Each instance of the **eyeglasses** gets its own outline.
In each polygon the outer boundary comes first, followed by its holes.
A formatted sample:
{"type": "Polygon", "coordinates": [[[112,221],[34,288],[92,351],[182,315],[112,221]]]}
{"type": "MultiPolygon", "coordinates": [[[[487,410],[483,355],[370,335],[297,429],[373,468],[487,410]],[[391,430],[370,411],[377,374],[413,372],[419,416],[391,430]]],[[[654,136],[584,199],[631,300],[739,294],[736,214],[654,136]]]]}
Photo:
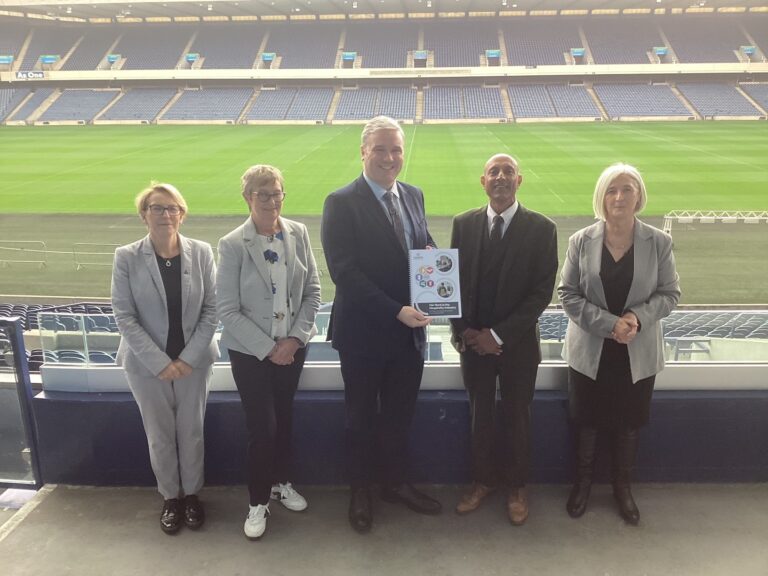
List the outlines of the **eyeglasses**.
{"type": "Polygon", "coordinates": [[[168,205],[152,204],[147,207],[151,213],[155,215],[163,215],[163,213],[167,211],[169,215],[174,216],[178,215],[184,211],[180,206],[176,205],[168,205]]]}
{"type": "Polygon", "coordinates": [[[273,193],[272,194],[261,192],[251,192],[251,197],[256,197],[260,203],[268,203],[271,199],[276,203],[281,203],[284,199],[286,195],[285,192],[273,193]]]}

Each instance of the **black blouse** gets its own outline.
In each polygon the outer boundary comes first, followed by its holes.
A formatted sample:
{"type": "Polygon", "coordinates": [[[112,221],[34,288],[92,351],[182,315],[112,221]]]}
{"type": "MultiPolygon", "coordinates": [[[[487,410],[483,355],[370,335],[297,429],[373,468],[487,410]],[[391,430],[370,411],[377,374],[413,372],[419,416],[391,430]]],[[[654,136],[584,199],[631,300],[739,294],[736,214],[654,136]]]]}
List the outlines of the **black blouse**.
{"type": "MultiPolygon", "coordinates": [[[[624,314],[626,301],[634,277],[634,245],[616,262],[607,247],[603,244],[600,275],[609,312],[620,317],[624,314]]],[[[608,338],[604,340],[603,353],[607,360],[614,358],[616,353],[626,356],[626,346],[608,338]]]]}
{"type": "Polygon", "coordinates": [[[180,255],[170,258],[164,258],[156,255],[166,295],[169,331],[165,351],[172,360],[177,360],[185,345],[182,323],[181,278],[181,259],[180,255]]]}

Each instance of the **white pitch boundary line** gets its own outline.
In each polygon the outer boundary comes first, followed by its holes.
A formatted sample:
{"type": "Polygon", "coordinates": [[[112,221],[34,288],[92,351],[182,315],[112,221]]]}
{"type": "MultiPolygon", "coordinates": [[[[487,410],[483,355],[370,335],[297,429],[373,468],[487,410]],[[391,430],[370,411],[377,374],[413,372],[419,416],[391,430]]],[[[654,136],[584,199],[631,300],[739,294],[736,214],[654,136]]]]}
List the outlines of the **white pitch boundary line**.
{"type": "Polygon", "coordinates": [[[408,153],[405,165],[405,170],[401,181],[407,181],[407,175],[408,169],[410,165],[411,156],[412,152],[415,147],[415,140],[417,128],[416,124],[413,125],[413,130],[410,145],[409,143],[408,153]]]}
{"type": "Polygon", "coordinates": [[[7,521],[0,527],[0,543],[17,528],[24,520],[30,514],[58,487],[54,484],[48,484],[43,487],[7,521]]]}
{"type": "Polygon", "coordinates": [[[555,196],[561,203],[565,203],[565,202],[551,187],[547,187],[547,190],[555,196]]]}

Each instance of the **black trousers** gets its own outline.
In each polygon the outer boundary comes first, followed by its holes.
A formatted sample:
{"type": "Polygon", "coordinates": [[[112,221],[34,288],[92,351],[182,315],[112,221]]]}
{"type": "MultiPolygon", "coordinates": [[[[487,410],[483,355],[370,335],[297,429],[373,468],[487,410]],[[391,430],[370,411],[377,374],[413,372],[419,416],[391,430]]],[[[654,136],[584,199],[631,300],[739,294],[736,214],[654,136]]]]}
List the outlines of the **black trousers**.
{"type": "Polygon", "coordinates": [[[344,382],[347,442],[347,459],[350,484],[353,489],[367,487],[379,480],[384,486],[397,486],[407,480],[407,466],[408,438],[423,371],[423,356],[414,346],[403,347],[401,353],[390,359],[360,356],[355,354],[340,352],[341,370],[344,382]]]}
{"type": "Polygon", "coordinates": [[[536,347],[530,351],[530,355],[505,352],[498,356],[492,355],[481,356],[470,350],[461,354],[461,366],[464,383],[469,395],[471,425],[472,479],[492,487],[502,480],[512,487],[522,487],[527,483],[530,463],[530,406],[534,394],[539,354],[537,342],[536,347]],[[497,394],[496,390],[497,378],[499,385],[503,422],[498,422],[497,394]],[[502,446],[496,446],[496,439],[501,431],[502,446]]]}
{"type": "Polygon", "coordinates": [[[250,502],[252,506],[269,503],[271,486],[276,483],[288,481],[290,472],[292,436],[293,401],[305,359],[306,350],[302,348],[296,351],[294,364],[279,367],[267,359],[260,361],[257,357],[232,350],[229,351],[232,372],[244,409],[248,434],[247,473],[250,502]]]}

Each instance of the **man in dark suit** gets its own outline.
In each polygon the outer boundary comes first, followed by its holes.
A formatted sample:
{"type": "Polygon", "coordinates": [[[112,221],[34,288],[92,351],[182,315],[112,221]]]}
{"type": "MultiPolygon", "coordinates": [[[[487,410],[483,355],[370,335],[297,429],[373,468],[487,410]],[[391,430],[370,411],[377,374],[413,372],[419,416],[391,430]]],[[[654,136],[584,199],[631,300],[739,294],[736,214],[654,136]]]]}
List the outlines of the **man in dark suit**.
{"type": "Polygon", "coordinates": [[[530,410],[541,353],[539,344],[538,317],[551,301],[558,264],[555,224],[544,216],[523,207],[515,198],[522,179],[517,161],[507,154],[496,154],[487,161],[480,181],[489,199],[489,205],[456,216],[453,223],[451,247],[459,249],[463,317],[452,321],[453,341],[460,353],[463,380],[469,395],[471,415],[472,485],[455,508],[460,515],[471,512],[502,482],[508,485],[507,512],[513,525],[522,525],[529,515],[526,485],[529,466],[529,444],[530,410]],[[503,416],[503,451],[494,451],[497,418],[496,391],[498,378],[503,416]]]}
{"type": "Polygon", "coordinates": [[[388,502],[401,503],[419,513],[436,514],[441,511],[440,503],[415,489],[406,481],[408,433],[422,376],[426,326],[431,320],[410,305],[407,250],[435,246],[426,226],[423,195],[420,189],[395,180],[404,164],[404,136],[401,127],[392,119],[380,116],[368,122],[362,131],[361,148],[364,173],[352,183],[330,194],[325,201],[322,220],[322,242],[329,271],[336,286],[336,294],[328,331],[333,347],[339,351],[345,393],[348,465],[351,488],[349,519],[353,528],[360,533],[369,531],[372,524],[371,485],[380,479],[382,487],[381,498],[388,502]]]}

